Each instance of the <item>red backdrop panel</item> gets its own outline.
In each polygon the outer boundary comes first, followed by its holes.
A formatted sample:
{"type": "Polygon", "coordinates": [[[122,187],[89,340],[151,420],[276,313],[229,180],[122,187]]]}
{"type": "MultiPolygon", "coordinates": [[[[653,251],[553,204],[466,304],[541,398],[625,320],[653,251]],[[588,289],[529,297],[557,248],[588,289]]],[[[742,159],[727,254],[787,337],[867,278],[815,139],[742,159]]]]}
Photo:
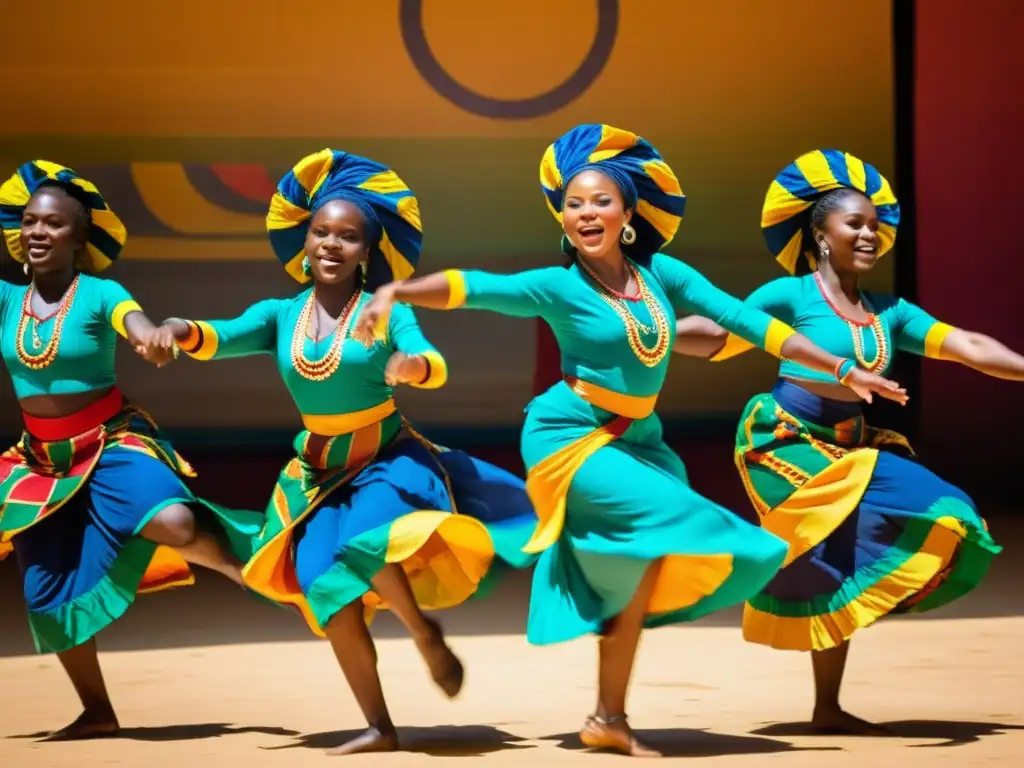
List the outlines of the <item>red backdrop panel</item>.
{"type": "MultiPolygon", "coordinates": [[[[1019,38],[1024,26],[1024,3],[1014,0],[926,0],[917,3],[915,146],[918,300],[935,316],[957,326],[993,335],[1017,350],[1024,350],[1024,243],[1020,234],[1024,122],[1019,78],[1024,69],[1024,49],[1019,38]]],[[[922,413],[920,441],[930,464],[975,491],[984,492],[991,482],[1007,487],[1019,469],[1021,437],[1024,432],[1024,385],[998,381],[949,364],[926,361],[919,400],[922,413]],[[970,466],[957,466],[966,456],[970,466]]]]}

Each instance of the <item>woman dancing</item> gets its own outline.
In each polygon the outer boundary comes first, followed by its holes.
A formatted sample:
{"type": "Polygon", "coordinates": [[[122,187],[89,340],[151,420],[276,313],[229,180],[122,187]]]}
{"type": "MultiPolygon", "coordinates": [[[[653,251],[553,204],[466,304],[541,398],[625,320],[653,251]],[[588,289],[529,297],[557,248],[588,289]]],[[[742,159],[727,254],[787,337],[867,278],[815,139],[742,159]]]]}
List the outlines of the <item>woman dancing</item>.
{"type": "MultiPolygon", "coordinates": [[[[817,349],[780,322],[717,289],[691,267],[659,252],[679,228],[685,201],[674,173],[649,143],[630,132],[604,125],[581,125],[557,140],[544,154],[540,174],[548,206],[564,228],[563,247],[570,264],[505,275],[455,270],[380,287],[357,323],[356,337],[369,342],[404,302],[435,309],[474,308],[522,317],[541,317],[552,327],[562,354],[564,379],[529,404],[522,439],[522,454],[528,470],[527,488],[540,520],[526,551],[543,553],[535,570],[527,634],[531,644],[548,644],[599,633],[598,707],[580,732],[583,743],[641,757],[658,754],[637,741],[625,718],[626,693],[641,629],[697,619],[758,593],[782,564],[786,544],[691,490],[682,461],[666,446],[654,408],[666,373],[677,311],[706,313],[752,343],[833,372],[842,361],[817,349]]],[[[899,398],[897,385],[861,371],[846,381],[860,393],[882,392],[899,398]]]]}
{"type": "Polygon", "coordinates": [[[435,681],[450,698],[463,687],[463,666],[447,644],[439,625],[422,611],[455,606],[474,594],[491,568],[495,550],[507,566],[525,567],[535,558],[521,552],[536,520],[521,479],[463,453],[434,446],[413,430],[398,411],[391,391],[398,384],[437,389],[448,379],[445,360],[424,337],[410,307],[396,307],[383,339],[368,349],[349,338],[352,321],[369,296],[364,289],[414,272],[423,238],[417,199],[393,170],[359,156],[326,149],[302,159],[280,182],[266,219],[272,245],[290,275],[313,286],[291,299],[269,299],[256,303],[235,319],[207,321],[168,320],[157,344],[164,349],[175,340],[193,359],[210,360],[261,354],[271,354],[306,426],[294,441],[296,455],[282,471],[267,510],[267,524],[243,573],[246,584],[266,597],[299,608],[315,634],[326,635],[370,728],[331,754],[397,750],[399,741],[381,690],[375,647],[366,625],[377,607],[391,608],[411,634],[435,681]]]}
{"type": "Polygon", "coordinates": [[[126,401],[116,383],[115,350],[117,334],[126,338],[153,363],[163,364],[170,358],[166,351],[147,348],[156,329],[122,285],[93,275],[112,265],[126,240],[126,230],[94,185],[63,166],[40,160],[25,164],[0,187],[0,222],[7,250],[32,279],[26,287],[0,281],[0,349],[22,411],[25,429],[20,441],[0,457],[0,542],[14,548],[22,573],[30,626],[38,652],[56,653],[83,704],[83,714],[53,737],[70,739],[113,735],[120,729],[98,662],[95,636],[127,611],[137,594],[193,583],[186,561],[213,569],[241,584],[241,567],[263,522],[260,514],[225,510],[195,497],[180,478],[195,476],[189,465],[174,451],[145,412],[126,401]]]}
{"type": "MultiPolygon", "coordinates": [[[[763,527],[790,543],[784,570],[745,607],[743,630],[746,640],[784,650],[810,651],[815,685],[812,725],[819,731],[880,734],[888,731],[843,711],[838,700],[852,634],[890,613],[923,612],[951,602],[977,587],[999,550],[969,496],[919,464],[904,436],[865,425],[860,401],[832,378],[807,368],[797,360],[783,360],[775,389],[748,402],[737,431],[735,461],[763,527]]],[[[839,370],[841,380],[862,370],[885,375],[897,350],[960,363],[1001,379],[1024,380],[1024,358],[989,337],[951,327],[901,298],[860,290],[859,281],[894,244],[900,209],[887,181],[870,165],[840,151],[822,150],[805,154],[775,177],[765,200],[761,224],[770,250],[791,277],[780,278],[756,290],[746,303],[792,326],[833,354],[856,359],[839,370]]],[[[694,316],[678,322],[675,352],[722,360],[752,348],[708,319],[694,316]]]]}

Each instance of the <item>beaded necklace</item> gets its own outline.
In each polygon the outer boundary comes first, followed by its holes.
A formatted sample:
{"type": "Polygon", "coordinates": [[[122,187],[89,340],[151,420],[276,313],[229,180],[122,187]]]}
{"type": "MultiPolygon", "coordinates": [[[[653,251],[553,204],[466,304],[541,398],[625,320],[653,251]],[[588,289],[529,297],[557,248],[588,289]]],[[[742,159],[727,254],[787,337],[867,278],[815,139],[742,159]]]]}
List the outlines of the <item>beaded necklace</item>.
{"type": "Polygon", "coordinates": [[[339,322],[334,331],[331,345],[322,359],[314,361],[310,360],[304,355],[304,342],[308,332],[315,306],[315,292],[311,292],[298,318],[293,334],[291,349],[291,356],[293,367],[302,377],[312,381],[323,381],[335,373],[341,362],[343,343],[348,333],[348,329],[354,314],[354,309],[360,298],[362,292],[356,291],[343,310],[339,322]]]}
{"type": "Polygon", "coordinates": [[[49,366],[57,357],[64,323],[77,291],[80,276],[76,275],[61,300],[55,313],[49,317],[54,317],[54,325],[50,339],[44,346],[38,332],[40,324],[49,318],[39,319],[31,309],[31,299],[34,289],[31,285],[27,290],[23,300],[21,317],[17,328],[15,350],[19,361],[26,367],[33,370],[41,370],[49,366]],[[32,352],[26,349],[24,343],[24,336],[30,320],[34,321],[31,328],[32,352]]]}
{"type": "Polygon", "coordinates": [[[650,291],[642,275],[629,261],[625,263],[637,286],[637,293],[632,296],[614,290],[589,269],[581,259],[576,261],[586,275],[594,281],[599,288],[599,295],[616,313],[624,324],[629,345],[637,359],[647,367],[655,367],[663,360],[668,352],[670,331],[667,317],[660,304],[650,291]],[[647,308],[654,324],[654,328],[641,323],[629,310],[624,301],[643,302],[647,308]],[[657,333],[653,346],[649,346],[644,343],[641,333],[657,333]]]}
{"type": "MultiPolygon", "coordinates": [[[[866,322],[854,320],[841,311],[833,301],[819,273],[815,272],[814,277],[822,295],[834,313],[846,323],[851,333],[854,349],[855,357],[860,367],[871,373],[878,373],[886,369],[890,361],[890,355],[881,318],[873,312],[869,312],[869,318],[866,322]],[[870,361],[866,360],[863,333],[863,328],[871,328],[876,344],[876,353],[874,359],[870,361]]],[[[866,298],[861,294],[861,300],[866,308],[870,306],[866,298]]]]}

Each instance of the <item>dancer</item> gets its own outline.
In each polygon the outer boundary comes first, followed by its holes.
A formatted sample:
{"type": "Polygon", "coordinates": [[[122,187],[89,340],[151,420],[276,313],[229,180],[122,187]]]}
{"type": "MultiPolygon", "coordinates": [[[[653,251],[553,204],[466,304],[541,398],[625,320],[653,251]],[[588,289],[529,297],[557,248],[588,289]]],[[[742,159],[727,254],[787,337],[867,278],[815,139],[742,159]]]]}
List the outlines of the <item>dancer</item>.
{"type": "MultiPolygon", "coordinates": [[[[810,651],[816,688],[812,727],[823,732],[882,734],[889,731],[845,712],[838,701],[851,635],[889,613],[924,612],[948,603],[974,589],[999,551],[969,496],[919,464],[904,436],[865,425],[861,404],[844,387],[793,360],[783,360],[775,389],[748,402],[737,431],[735,461],[763,527],[790,543],[784,570],[745,607],[743,630],[746,640],[784,650],[810,651]]],[[[1001,379],[1024,380],[1024,358],[987,336],[952,328],[904,299],[860,290],[859,281],[894,244],[900,209],[887,181],[871,166],[848,154],[824,149],[803,155],[779,174],[769,188],[761,224],[770,250],[789,275],[762,286],[746,302],[799,329],[817,344],[837,355],[854,357],[859,368],[884,376],[897,350],[960,363],[1001,379]]],[[[708,319],[695,316],[678,321],[675,352],[723,361],[752,347],[708,319]]]]}
{"type": "MultiPolygon", "coordinates": [[[[522,317],[542,317],[552,328],[562,351],[564,380],[530,402],[522,439],[522,454],[529,471],[526,485],[540,521],[526,551],[543,552],[534,574],[527,638],[533,644],[557,643],[588,634],[601,634],[597,709],[580,731],[583,743],[642,757],[658,753],[638,742],[626,721],[625,700],[641,629],[688,621],[740,602],[760,591],[781,565],[786,544],[691,490],[683,463],[664,442],[654,407],[665,377],[677,310],[706,312],[750,342],[829,371],[843,362],[816,349],[786,326],[720,291],[692,268],[659,252],[679,228],[685,200],[674,173],[649,143],[630,132],[603,125],[581,125],[549,146],[541,163],[541,181],[549,207],[564,228],[563,249],[570,259],[567,269],[556,266],[509,275],[452,271],[380,287],[357,323],[356,336],[367,343],[402,302],[435,309],[474,308],[522,317]]],[[[896,385],[861,371],[846,380],[859,392],[902,396],[896,385]]]]}
{"type": "Polygon", "coordinates": [[[84,712],[53,738],[82,738],[113,735],[120,729],[98,662],[95,635],[123,615],[138,594],[193,583],[186,561],[215,570],[241,584],[240,568],[263,521],[259,514],[225,510],[195,497],[180,478],[195,476],[190,466],[175,452],[146,413],[124,399],[115,376],[116,335],[125,337],[152,362],[161,365],[170,359],[166,351],[144,351],[156,329],[122,285],[93,276],[111,265],[125,242],[126,230],[94,185],[63,166],[39,160],[22,165],[0,188],[0,223],[8,252],[32,278],[26,287],[0,281],[0,349],[22,411],[26,428],[19,443],[0,456],[0,540],[13,547],[21,569],[30,627],[39,653],[56,653],[83,704],[84,712]]]}
{"type": "Polygon", "coordinates": [[[473,595],[491,568],[495,550],[505,564],[523,568],[536,558],[521,552],[536,520],[521,479],[463,453],[439,448],[420,436],[398,412],[391,390],[401,384],[430,389],[442,386],[448,377],[445,360],[424,337],[410,308],[398,306],[391,317],[384,340],[367,350],[348,336],[352,321],[369,296],[363,289],[414,272],[423,237],[417,200],[393,170],[359,156],[326,149],[302,159],[280,182],[266,219],[272,245],[290,275],[313,286],[291,299],[269,299],[256,303],[235,319],[207,321],[168,320],[156,345],[163,349],[176,341],[187,354],[202,361],[266,353],[272,356],[306,426],[294,441],[296,455],[282,471],[267,510],[267,524],[243,573],[247,585],[265,596],[300,609],[315,634],[326,635],[370,728],[332,754],[398,750],[398,737],[386,706],[376,666],[376,652],[367,624],[377,606],[391,608],[411,634],[435,681],[450,698],[463,687],[463,666],[447,644],[439,624],[422,611],[455,606],[473,595]]]}

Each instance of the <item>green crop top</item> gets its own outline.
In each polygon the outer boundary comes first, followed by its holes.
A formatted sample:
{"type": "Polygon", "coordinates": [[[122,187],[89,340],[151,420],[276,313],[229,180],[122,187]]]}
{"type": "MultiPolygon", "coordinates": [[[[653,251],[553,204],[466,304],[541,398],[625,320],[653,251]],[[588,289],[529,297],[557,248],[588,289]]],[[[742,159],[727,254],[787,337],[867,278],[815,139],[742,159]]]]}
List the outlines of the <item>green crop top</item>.
{"type": "Polygon", "coordinates": [[[31,286],[20,286],[0,281],[0,353],[11,377],[16,397],[20,399],[32,396],[77,394],[109,387],[116,383],[115,362],[116,334],[127,337],[124,324],[127,314],[141,309],[124,287],[117,282],[81,273],[67,291],[57,311],[44,318],[37,318],[30,308],[31,286]]]}
{"type": "MultiPolygon", "coordinates": [[[[783,277],[756,289],[746,300],[747,305],[760,309],[787,324],[829,353],[856,361],[861,368],[883,376],[891,368],[895,349],[937,359],[940,355],[942,344],[952,327],[940,322],[916,305],[891,295],[863,292],[864,307],[871,315],[871,323],[860,324],[846,318],[833,306],[813,274],[800,277],[783,277]]],[[[810,381],[836,383],[832,374],[815,371],[789,360],[782,360],[779,373],[781,377],[810,381]]],[[[730,334],[725,346],[710,359],[717,361],[727,359],[752,348],[750,344],[730,334]]]]}

